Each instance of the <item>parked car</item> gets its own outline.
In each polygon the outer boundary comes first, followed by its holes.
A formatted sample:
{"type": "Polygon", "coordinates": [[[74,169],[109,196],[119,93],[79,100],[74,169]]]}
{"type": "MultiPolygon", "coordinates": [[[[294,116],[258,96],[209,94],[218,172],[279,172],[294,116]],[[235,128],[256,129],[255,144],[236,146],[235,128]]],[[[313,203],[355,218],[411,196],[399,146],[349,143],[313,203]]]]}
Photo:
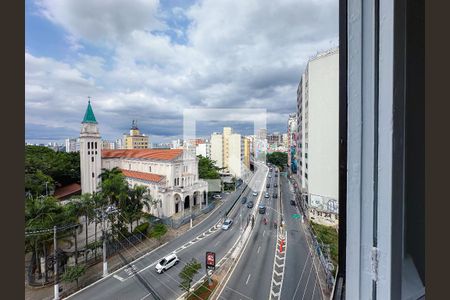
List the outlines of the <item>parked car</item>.
{"type": "Polygon", "coordinates": [[[275,177],[278,177],[278,173],[275,173],[275,177]]]}
{"type": "Polygon", "coordinates": [[[270,188],[270,183],[267,183],[266,186],[266,188],[270,188]]]}
{"type": "Polygon", "coordinates": [[[273,177],[269,174],[268,177],[269,178],[273,177]]]}
{"type": "Polygon", "coordinates": [[[279,194],[275,191],[273,194],[273,198],[277,198],[277,194],[279,194]]]}
{"type": "Polygon", "coordinates": [[[249,208],[253,208],[253,204],[254,206],[253,201],[249,201],[247,204],[248,209],[249,208]]]}
{"type": "Polygon", "coordinates": [[[247,197],[244,196],[242,199],[242,204],[245,204],[247,201],[247,197]]]}
{"type": "Polygon", "coordinates": [[[233,222],[231,219],[226,219],[223,224],[222,227],[223,230],[228,230],[231,226],[233,222]]]}
{"type": "Polygon", "coordinates": [[[277,183],[274,183],[274,187],[278,187],[277,183]]]}
{"type": "Polygon", "coordinates": [[[291,205],[296,206],[296,203],[294,199],[291,199],[290,202],[291,205]]]}
{"type": "Polygon", "coordinates": [[[258,207],[258,212],[261,214],[265,214],[266,208],[267,207],[263,204],[260,204],[258,207]]]}
{"type": "Polygon", "coordinates": [[[266,192],[264,197],[267,198],[269,198],[270,197],[268,192],[266,192]]]}
{"type": "Polygon", "coordinates": [[[222,199],[222,196],[219,194],[217,194],[212,197],[215,199],[222,199]]]}
{"type": "Polygon", "coordinates": [[[161,274],[162,273],[170,268],[175,265],[178,264],[179,260],[176,254],[172,254],[168,255],[158,262],[158,263],[155,268],[156,268],[157,273],[161,274]]]}
{"type": "Polygon", "coordinates": [[[256,191],[252,193],[253,196],[257,196],[258,195],[258,191],[257,193],[256,191]]]}

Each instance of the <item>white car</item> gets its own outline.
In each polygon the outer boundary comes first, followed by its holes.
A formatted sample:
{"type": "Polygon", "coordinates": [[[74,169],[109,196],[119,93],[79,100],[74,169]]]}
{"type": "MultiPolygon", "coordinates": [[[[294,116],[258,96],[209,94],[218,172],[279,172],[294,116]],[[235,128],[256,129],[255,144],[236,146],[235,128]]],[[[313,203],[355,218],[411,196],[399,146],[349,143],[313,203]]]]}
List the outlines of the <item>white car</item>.
{"type": "Polygon", "coordinates": [[[223,224],[222,227],[223,230],[228,230],[231,226],[233,222],[231,219],[226,219],[223,224]]]}
{"type": "Polygon", "coordinates": [[[266,192],[265,194],[265,198],[269,198],[269,196],[270,198],[269,193],[266,192]]]}
{"type": "Polygon", "coordinates": [[[169,255],[168,255],[159,261],[155,268],[156,268],[157,273],[161,274],[162,273],[170,268],[175,265],[178,264],[179,260],[176,254],[171,254],[169,255]]]}
{"type": "Polygon", "coordinates": [[[252,194],[253,196],[257,196],[258,194],[258,192],[253,192],[252,194]]]}
{"type": "Polygon", "coordinates": [[[212,197],[215,199],[222,199],[222,196],[218,194],[217,194],[212,197]]]}

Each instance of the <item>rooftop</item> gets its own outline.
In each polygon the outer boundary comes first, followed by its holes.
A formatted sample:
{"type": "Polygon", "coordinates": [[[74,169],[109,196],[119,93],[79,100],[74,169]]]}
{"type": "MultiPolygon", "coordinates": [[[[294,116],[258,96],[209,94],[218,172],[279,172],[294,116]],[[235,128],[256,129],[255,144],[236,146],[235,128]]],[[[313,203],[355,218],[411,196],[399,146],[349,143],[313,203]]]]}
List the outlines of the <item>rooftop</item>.
{"type": "Polygon", "coordinates": [[[169,161],[173,160],[178,157],[183,153],[183,149],[122,149],[120,150],[102,150],[102,158],[132,158],[141,159],[158,160],[169,161]]]}
{"type": "Polygon", "coordinates": [[[159,182],[165,178],[165,176],[160,175],[152,173],[146,173],[121,169],[122,172],[125,177],[139,179],[152,182],[159,182]]]}

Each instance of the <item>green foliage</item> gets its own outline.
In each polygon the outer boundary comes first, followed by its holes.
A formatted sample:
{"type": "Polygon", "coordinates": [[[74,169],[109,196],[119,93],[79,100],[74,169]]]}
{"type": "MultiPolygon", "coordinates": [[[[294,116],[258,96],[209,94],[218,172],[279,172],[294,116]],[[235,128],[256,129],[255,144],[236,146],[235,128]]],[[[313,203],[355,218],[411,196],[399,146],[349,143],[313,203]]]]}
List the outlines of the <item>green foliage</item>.
{"type": "Polygon", "coordinates": [[[82,265],[78,265],[74,266],[71,266],[66,268],[65,272],[62,274],[61,279],[63,282],[70,283],[74,281],[77,281],[77,286],[78,284],[78,280],[86,271],[86,266],[82,265]]]}
{"type": "Polygon", "coordinates": [[[25,191],[30,193],[35,196],[45,194],[45,182],[48,182],[48,187],[49,191],[54,189],[54,184],[57,183],[64,185],[71,183],[80,181],[80,160],[79,153],[75,152],[70,153],[62,152],[57,152],[49,148],[41,146],[35,146],[27,145],[25,148],[25,191]]]}
{"type": "Polygon", "coordinates": [[[133,234],[141,233],[145,235],[147,235],[147,232],[149,227],[149,223],[148,222],[144,222],[146,223],[143,223],[139,225],[135,228],[134,227],[133,234]]]}
{"type": "Polygon", "coordinates": [[[167,232],[167,227],[163,224],[155,224],[151,230],[149,234],[149,237],[158,239],[159,241],[167,232]]]}
{"type": "Polygon", "coordinates": [[[267,162],[277,166],[283,169],[286,165],[288,161],[288,154],[283,152],[275,152],[271,153],[268,153],[266,156],[267,162]]]}
{"type": "Polygon", "coordinates": [[[326,244],[330,245],[330,252],[331,258],[334,264],[337,265],[338,261],[338,233],[334,227],[330,227],[322,225],[315,223],[312,222],[311,224],[315,235],[317,236],[318,240],[326,244]]]}
{"type": "Polygon", "coordinates": [[[192,260],[186,264],[182,270],[179,274],[179,276],[181,280],[179,287],[183,290],[187,292],[189,292],[194,277],[198,272],[201,268],[201,264],[194,258],[192,258],[192,260]]]}
{"type": "Polygon", "coordinates": [[[198,156],[199,160],[198,165],[199,178],[204,179],[220,179],[219,169],[220,170],[222,169],[220,168],[219,168],[214,165],[214,161],[206,157],[200,155],[198,156]]]}

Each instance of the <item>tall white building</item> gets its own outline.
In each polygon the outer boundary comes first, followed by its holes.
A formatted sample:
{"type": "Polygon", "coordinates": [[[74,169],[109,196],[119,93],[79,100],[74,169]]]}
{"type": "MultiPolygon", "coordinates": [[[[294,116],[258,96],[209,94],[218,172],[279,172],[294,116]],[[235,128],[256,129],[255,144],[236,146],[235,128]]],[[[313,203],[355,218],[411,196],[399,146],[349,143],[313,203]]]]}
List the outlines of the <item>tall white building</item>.
{"type": "Polygon", "coordinates": [[[338,48],[319,54],[310,60],[301,78],[297,93],[298,137],[297,143],[298,169],[299,182],[302,192],[306,197],[309,210],[309,217],[326,225],[336,225],[338,214],[338,135],[339,125],[338,121],[339,109],[339,61],[338,48]]]}
{"type": "Polygon", "coordinates": [[[213,133],[211,136],[211,141],[210,139],[211,147],[211,160],[215,161],[215,165],[220,168],[224,167],[223,166],[223,138],[222,134],[218,133],[213,133]]]}
{"type": "Polygon", "coordinates": [[[201,155],[204,157],[211,158],[211,143],[207,142],[205,143],[201,143],[196,146],[196,156],[201,155]]]}
{"type": "Polygon", "coordinates": [[[211,136],[211,159],[216,162],[216,166],[220,168],[225,168],[225,172],[227,172],[237,177],[242,177],[245,169],[244,167],[245,145],[243,137],[239,134],[233,132],[232,128],[228,127],[223,127],[223,134],[217,133],[213,133],[211,136]]]}
{"type": "Polygon", "coordinates": [[[91,105],[89,101],[82,123],[80,137],[80,165],[81,185],[82,193],[90,193],[97,192],[100,181],[99,176],[101,172],[101,159],[102,143],[98,127],[98,124],[95,118],[91,105]]]}
{"type": "Polygon", "coordinates": [[[79,138],[72,138],[68,139],[65,139],[65,151],[68,152],[79,152],[80,150],[80,142],[79,138]]]}

